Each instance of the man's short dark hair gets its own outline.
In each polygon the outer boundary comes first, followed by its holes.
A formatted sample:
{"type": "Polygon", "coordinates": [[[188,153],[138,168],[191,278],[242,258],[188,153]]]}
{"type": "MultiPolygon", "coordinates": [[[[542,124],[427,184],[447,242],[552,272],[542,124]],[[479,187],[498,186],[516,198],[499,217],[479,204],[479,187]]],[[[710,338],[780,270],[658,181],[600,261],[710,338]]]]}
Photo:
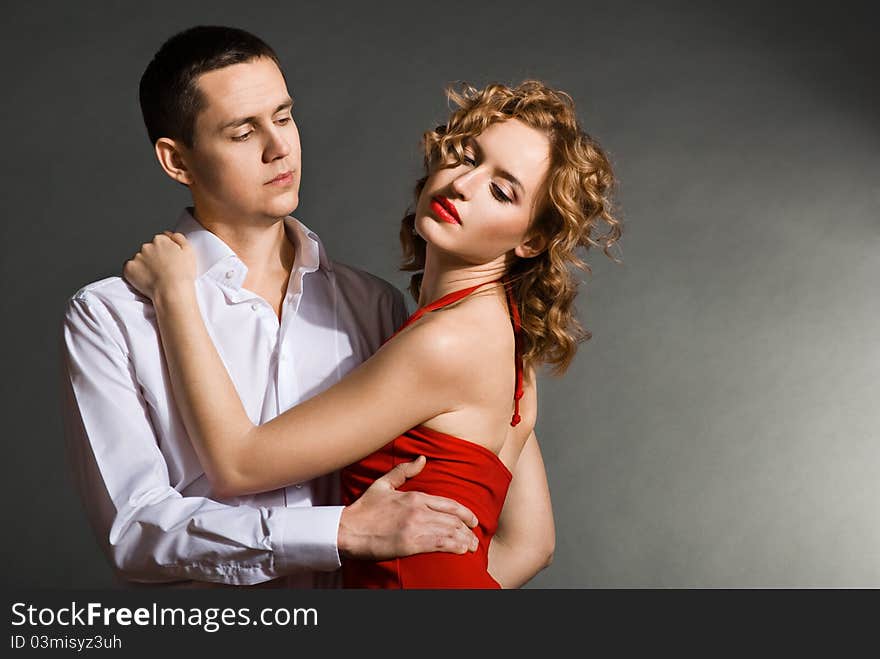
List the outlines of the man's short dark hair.
{"type": "Polygon", "coordinates": [[[139,96],[142,113],[151,144],[164,137],[181,141],[190,148],[193,144],[195,124],[198,113],[203,109],[204,99],[197,86],[197,78],[204,73],[263,57],[271,59],[280,66],[277,56],[271,47],[257,37],[240,29],[216,26],[195,26],[175,35],[164,43],[147,67],[140,81],[139,96]]]}

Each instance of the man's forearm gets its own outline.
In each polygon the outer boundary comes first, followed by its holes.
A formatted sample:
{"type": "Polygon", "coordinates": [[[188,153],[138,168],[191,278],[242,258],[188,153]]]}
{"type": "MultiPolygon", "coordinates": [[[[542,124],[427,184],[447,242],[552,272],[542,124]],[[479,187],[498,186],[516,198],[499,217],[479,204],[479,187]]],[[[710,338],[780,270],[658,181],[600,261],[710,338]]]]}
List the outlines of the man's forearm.
{"type": "Polygon", "coordinates": [[[121,577],[134,581],[163,582],[188,579],[250,585],[302,570],[333,570],[339,566],[336,538],[341,507],[318,508],[228,505],[202,496],[182,496],[169,480],[169,466],[161,452],[147,401],[131,371],[127,356],[119,348],[121,337],[112,337],[113,319],[87,295],[70,303],[66,316],[62,349],[65,431],[74,478],[99,541],[121,577]]]}

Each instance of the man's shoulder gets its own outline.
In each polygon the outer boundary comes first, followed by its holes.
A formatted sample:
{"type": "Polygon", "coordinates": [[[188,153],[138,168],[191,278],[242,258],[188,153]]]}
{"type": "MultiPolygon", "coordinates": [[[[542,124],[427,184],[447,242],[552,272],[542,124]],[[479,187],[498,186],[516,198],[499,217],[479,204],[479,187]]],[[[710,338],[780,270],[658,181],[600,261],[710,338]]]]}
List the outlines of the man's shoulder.
{"type": "Polygon", "coordinates": [[[84,286],[68,299],[64,310],[62,323],[65,340],[75,341],[80,340],[91,341],[98,340],[117,345],[122,354],[128,354],[132,335],[156,334],[155,319],[150,300],[140,295],[123,279],[117,276],[103,279],[84,286]]]}
{"type": "Polygon", "coordinates": [[[403,296],[399,289],[387,281],[375,275],[350,265],[333,261],[333,270],[337,280],[337,284],[343,293],[365,299],[385,298],[391,301],[403,301],[403,296]]]}
{"type": "Polygon", "coordinates": [[[82,305],[90,308],[97,307],[112,313],[112,311],[130,309],[135,306],[139,308],[150,304],[149,300],[141,295],[122,278],[118,276],[112,276],[93,282],[82,287],[69,298],[67,306],[72,307],[82,305]]]}

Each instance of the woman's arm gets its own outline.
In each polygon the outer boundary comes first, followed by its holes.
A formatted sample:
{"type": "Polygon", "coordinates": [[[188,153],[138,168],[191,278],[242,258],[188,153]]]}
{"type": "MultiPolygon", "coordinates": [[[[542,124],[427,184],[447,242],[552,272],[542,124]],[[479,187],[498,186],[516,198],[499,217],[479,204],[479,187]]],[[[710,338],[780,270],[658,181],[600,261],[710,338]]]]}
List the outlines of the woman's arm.
{"type": "Polygon", "coordinates": [[[406,430],[438,414],[457,408],[459,396],[456,335],[441,328],[444,321],[418,324],[384,346],[374,356],[328,390],[258,427],[251,422],[205,327],[196,299],[194,258],[184,237],[159,237],[126,265],[125,277],[153,300],[174,394],[189,435],[208,476],[219,495],[228,496],[271,490],[335,471],[371,453],[406,430]]]}
{"type": "Polygon", "coordinates": [[[544,464],[535,434],[532,432],[525,444],[515,467],[514,474],[500,518],[498,529],[489,546],[489,573],[505,588],[519,588],[551,563],[555,547],[555,529],[549,489],[544,464]]]}

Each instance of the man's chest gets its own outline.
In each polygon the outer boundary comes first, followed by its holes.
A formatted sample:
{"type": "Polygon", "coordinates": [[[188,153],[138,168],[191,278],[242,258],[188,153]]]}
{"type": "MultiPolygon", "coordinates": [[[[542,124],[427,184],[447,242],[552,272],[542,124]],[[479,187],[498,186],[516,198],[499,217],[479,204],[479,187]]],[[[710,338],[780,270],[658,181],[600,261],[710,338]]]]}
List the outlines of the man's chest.
{"type": "MultiPolygon", "coordinates": [[[[292,406],[325,390],[367,357],[357,328],[339,318],[332,306],[309,298],[287,302],[283,307],[280,320],[268,303],[256,297],[232,303],[216,290],[200,290],[199,299],[202,316],[215,347],[253,423],[265,422],[292,406]]],[[[141,322],[131,328],[130,347],[130,362],[154,417],[161,425],[172,424],[179,415],[174,402],[158,329],[152,307],[146,307],[141,322]]]]}

